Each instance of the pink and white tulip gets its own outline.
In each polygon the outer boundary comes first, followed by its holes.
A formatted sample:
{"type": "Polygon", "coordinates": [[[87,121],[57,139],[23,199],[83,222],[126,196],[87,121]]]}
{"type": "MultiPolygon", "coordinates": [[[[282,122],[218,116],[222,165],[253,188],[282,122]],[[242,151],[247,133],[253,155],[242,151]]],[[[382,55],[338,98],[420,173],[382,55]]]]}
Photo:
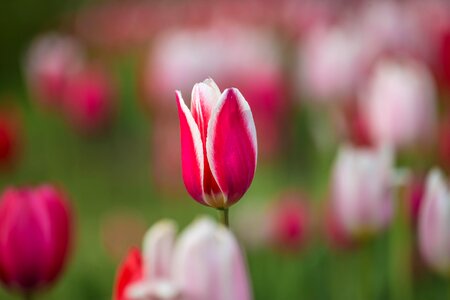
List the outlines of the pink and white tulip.
{"type": "Polygon", "coordinates": [[[65,266],[72,239],[72,220],[69,208],[62,194],[52,186],[44,185],[36,188],[8,188],[1,197],[0,202],[0,279],[8,288],[26,295],[30,295],[40,289],[47,287],[56,281],[65,266]]]}
{"type": "Polygon", "coordinates": [[[46,107],[54,109],[59,109],[63,100],[63,93],[68,81],[72,75],[81,70],[84,64],[85,56],[83,47],[75,40],[71,37],[60,35],[55,33],[51,33],[46,35],[39,37],[33,42],[28,52],[25,63],[25,73],[28,87],[33,97],[46,107]]]}
{"type": "Polygon", "coordinates": [[[203,82],[196,84],[193,89],[191,100],[191,109],[189,110],[184,101],[180,92],[176,92],[180,123],[181,135],[181,150],[183,179],[188,192],[199,203],[216,208],[225,209],[237,202],[248,189],[253,179],[256,167],[257,155],[257,142],[255,126],[249,104],[237,88],[228,88],[222,93],[212,79],[208,79],[203,82]]]}
{"type": "Polygon", "coordinates": [[[144,239],[142,256],[137,250],[132,250],[120,271],[117,281],[115,300],[142,300],[151,299],[158,300],[162,299],[171,300],[226,300],[230,299],[243,300],[248,300],[252,298],[246,270],[245,261],[240,248],[232,233],[227,229],[208,218],[204,218],[194,221],[176,240],[176,225],[171,221],[164,220],[157,223],[149,230],[144,239]]]}
{"type": "Polygon", "coordinates": [[[362,91],[360,97],[362,113],[367,120],[367,125],[371,136],[376,144],[387,144],[397,147],[407,146],[428,139],[432,134],[436,121],[435,86],[430,73],[426,67],[418,62],[407,60],[402,61],[384,60],[378,63],[367,85],[362,91]]]}
{"type": "Polygon", "coordinates": [[[419,214],[419,245],[421,253],[430,267],[438,272],[448,275],[450,270],[450,195],[449,186],[440,170],[434,169],[429,173],[426,184],[425,190],[424,201],[419,214]]]}
{"type": "Polygon", "coordinates": [[[331,187],[332,198],[331,207],[336,222],[340,225],[347,235],[357,238],[364,237],[378,232],[387,227],[391,220],[393,211],[393,196],[391,191],[392,183],[392,175],[393,153],[386,148],[381,148],[373,150],[369,149],[358,149],[345,146],[340,149],[334,164],[331,187]]]}

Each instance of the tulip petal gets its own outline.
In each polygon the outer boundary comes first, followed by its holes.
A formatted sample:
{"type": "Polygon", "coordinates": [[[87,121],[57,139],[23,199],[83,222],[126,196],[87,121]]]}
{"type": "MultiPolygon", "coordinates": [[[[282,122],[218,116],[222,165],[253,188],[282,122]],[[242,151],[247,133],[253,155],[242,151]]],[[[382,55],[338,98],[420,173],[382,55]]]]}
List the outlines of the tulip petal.
{"type": "Polygon", "coordinates": [[[142,259],[141,254],[138,249],[133,248],[129,252],[126,258],[121,265],[117,274],[116,282],[115,287],[114,300],[129,300],[126,295],[128,287],[132,284],[138,281],[142,278],[142,259]]]}
{"type": "Polygon", "coordinates": [[[212,79],[207,79],[203,82],[195,84],[192,91],[191,100],[191,109],[192,115],[201,133],[202,141],[206,141],[207,130],[210,117],[214,107],[219,99],[221,95],[220,90],[216,84],[212,79]]]}
{"type": "Polygon", "coordinates": [[[182,172],[184,183],[189,194],[197,201],[202,204],[206,204],[203,199],[203,184],[204,162],[203,144],[199,129],[191,113],[187,107],[182,97],[181,93],[177,90],[176,94],[179,117],[180,121],[181,141],[182,172]]]}
{"type": "Polygon", "coordinates": [[[169,279],[171,274],[172,254],[176,236],[177,228],[176,223],[170,220],[161,220],[152,226],[145,235],[143,245],[144,271],[144,276],[145,280],[153,281],[157,279],[169,279]]]}
{"type": "Polygon", "coordinates": [[[212,173],[220,188],[226,196],[224,207],[228,207],[240,199],[249,187],[253,179],[256,167],[257,151],[257,145],[256,130],[252,114],[249,105],[240,92],[236,88],[231,88],[224,91],[215,109],[212,114],[208,127],[208,133],[206,141],[206,152],[212,173]]]}
{"type": "Polygon", "coordinates": [[[174,263],[174,271],[175,281],[182,290],[186,299],[205,300],[226,300],[230,299],[239,300],[246,300],[251,299],[251,293],[246,270],[246,265],[240,249],[234,237],[230,231],[222,226],[207,218],[203,218],[196,221],[183,232],[178,241],[175,252],[174,263]]]}
{"type": "Polygon", "coordinates": [[[448,224],[450,217],[450,193],[446,184],[442,173],[439,170],[435,169],[430,172],[427,180],[423,206],[420,212],[419,221],[419,240],[421,252],[427,262],[435,269],[442,272],[447,272],[450,265],[450,258],[448,254],[450,244],[448,224]]]}

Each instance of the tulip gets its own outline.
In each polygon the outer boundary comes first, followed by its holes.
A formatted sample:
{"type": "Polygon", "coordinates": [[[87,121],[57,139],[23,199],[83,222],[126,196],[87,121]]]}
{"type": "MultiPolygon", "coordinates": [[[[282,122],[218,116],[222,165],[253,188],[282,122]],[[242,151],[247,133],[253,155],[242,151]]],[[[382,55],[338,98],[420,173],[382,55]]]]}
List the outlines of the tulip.
{"type": "Polygon", "coordinates": [[[290,193],[282,196],[273,206],[269,213],[270,231],[270,241],[277,247],[289,251],[296,251],[302,248],[306,243],[309,231],[309,215],[308,210],[302,198],[294,193],[290,193]]]}
{"type": "Polygon", "coordinates": [[[393,203],[393,197],[391,189],[392,163],[393,157],[392,152],[385,148],[373,149],[358,149],[345,146],[340,149],[335,162],[332,177],[332,183],[331,192],[332,194],[331,207],[337,222],[341,225],[346,234],[355,238],[363,238],[367,236],[378,232],[384,229],[390,222],[392,217],[393,203]]]}
{"type": "Polygon", "coordinates": [[[296,75],[297,79],[301,84],[297,85],[307,93],[309,97],[316,101],[326,102],[341,101],[351,97],[354,93],[356,88],[360,82],[366,65],[366,57],[367,49],[363,39],[349,26],[342,25],[328,28],[314,28],[306,37],[304,42],[299,45],[297,53],[298,59],[298,64],[296,68],[296,75]],[[341,70],[339,76],[335,76],[335,70],[341,70]]]}
{"type": "Polygon", "coordinates": [[[194,300],[226,300],[230,299],[243,300],[252,299],[244,260],[240,249],[232,233],[224,227],[207,218],[203,218],[195,221],[176,240],[176,226],[174,222],[165,220],[158,222],[149,229],[144,238],[142,255],[137,249],[132,249],[120,268],[116,283],[115,300],[143,300],[148,299],[157,300],[161,299],[194,300]]]}
{"type": "Polygon", "coordinates": [[[87,67],[71,77],[64,91],[64,112],[69,121],[79,132],[88,134],[97,133],[106,127],[111,120],[114,109],[114,93],[111,81],[104,70],[97,67],[87,67]]]}
{"type": "Polygon", "coordinates": [[[84,51],[80,44],[74,39],[70,37],[52,33],[38,38],[33,42],[28,52],[25,63],[25,71],[28,87],[32,95],[46,107],[54,109],[59,109],[62,104],[63,92],[70,77],[82,68],[85,60],[84,51]]]}
{"type": "Polygon", "coordinates": [[[7,108],[0,110],[0,169],[9,170],[14,164],[16,162],[19,155],[21,143],[21,125],[20,119],[16,111],[7,108]]]}
{"type": "Polygon", "coordinates": [[[195,85],[192,92],[191,110],[186,106],[180,92],[176,92],[180,123],[181,137],[182,173],[187,192],[199,203],[219,209],[225,210],[238,201],[248,189],[253,179],[256,167],[257,153],[257,143],[255,126],[249,105],[237,88],[226,89],[222,94],[213,79],[208,79],[195,85]]]}
{"type": "Polygon", "coordinates": [[[450,234],[449,230],[450,214],[450,194],[448,185],[445,181],[443,175],[439,170],[435,169],[428,174],[425,190],[424,201],[419,213],[419,246],[422,255],[431,268],[448,276],[450,269],[450,242],[449,238],[450,234]]]}
{"type": "Polygon", "coordinates": [[[65,265],[71,243],[72,222],[69,208],[64,196],[54,187],[46,185],[33,188],[8,188],[1,197],[0,204],[0,279],[7,288],[21,292],[27,297],[39,290],[48,286],[55,282],[65,265]]]}
{"type": "Polygon", "coordinates": [[[404,147],[428,139],[432,134],[436,122],[435,93],[434,84],[431,75],[426,67],[417,62],[406,60],[402,62],[390,60],[383,60],[376,65],[375,70],[361,94],[361,106],[362,112],[367,121],[368,131],[376,144],[389,144],[396,147],[404,147]]]}

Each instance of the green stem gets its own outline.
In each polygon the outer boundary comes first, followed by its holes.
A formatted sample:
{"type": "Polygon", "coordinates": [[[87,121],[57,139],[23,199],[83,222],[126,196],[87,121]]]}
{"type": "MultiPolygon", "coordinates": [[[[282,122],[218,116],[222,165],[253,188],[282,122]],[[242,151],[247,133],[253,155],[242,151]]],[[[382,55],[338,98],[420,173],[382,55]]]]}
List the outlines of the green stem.
{"type": "Polygon", "coordinates": [[[28,292],[23,295],[24,300],[33,300],[34,298],[31,292],[28,292]]]}
{"type": "Polygon", "coordinates": [[[411,222],[405,202],[402,198],[403,192],[401,186],[397,192],[397,198],[395,202],[396,208],[395,207],[396,214],[393,219],[393,223],[390,232],[390,239],[389,243],[390,247],[389,261],[390,267],[390,283],[391,299],[395,300],[412,299],[412,293],[411,262],[412,243],[411,238],[411,222]]]}
{"type": "Polygon", "coordinates": [[[228,228],[229,228],[229,213],[228,208],[221,208],[223,209],[219,209],[219,216],[220,222],[228,228]]]}
{"type": "Polygon", "coordinates": [[[368,300],[373,299],[373,294],[372,283],[373,275],[372,277],[373,267],[372,262],[373,258],[372,255],[372,251],[373,241],[368,241],[360,250],[360,255],[359,262],[360,268],[361,295],[361,299],[368,300]]]}

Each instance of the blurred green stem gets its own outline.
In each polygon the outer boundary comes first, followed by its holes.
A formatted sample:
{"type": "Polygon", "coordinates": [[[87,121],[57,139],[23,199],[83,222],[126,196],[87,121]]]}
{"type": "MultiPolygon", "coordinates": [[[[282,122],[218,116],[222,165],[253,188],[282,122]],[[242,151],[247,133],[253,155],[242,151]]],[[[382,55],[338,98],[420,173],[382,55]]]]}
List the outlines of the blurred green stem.
{"type": "Polygon", "coordinates": [[[394,209],[395,213],[392,226],[390,232],[389,241],[390,249],[389,258],[390,288],[391,300],[406,300],[412,298],[411,269],[411,258],[412,248],[411,235],[411,221],[409,215],[408,208],[405,201],[404,193],[405,189],[401,187],[397,191],[394,203],[395,207],[394,209]]]}
{"type": "Polygon", "coordinates": [[[221,208],[223,209],[219,209],[219,214],[220,222],[228,228],[229,228],[229,213],[228,208],[221,208]]]}
{"type": "Polygon", "coordinates": [[[34,298],[32,294],[33,293],[25,293],[24,296],[24,300],[33,300],[34,298]]]}
{"type": "Polygon", "coordinates": [[[373,277],[372,275],[373,269],[372,260],[373,262],[372,251],[372,241],[367,241],[360,250],[360,262],[359,262],[361,269],[360,277],[361,287],[360,292],[361,294],[359,299],[370,300],[374,298],[373,296],[372,281],[373,277]]]}

